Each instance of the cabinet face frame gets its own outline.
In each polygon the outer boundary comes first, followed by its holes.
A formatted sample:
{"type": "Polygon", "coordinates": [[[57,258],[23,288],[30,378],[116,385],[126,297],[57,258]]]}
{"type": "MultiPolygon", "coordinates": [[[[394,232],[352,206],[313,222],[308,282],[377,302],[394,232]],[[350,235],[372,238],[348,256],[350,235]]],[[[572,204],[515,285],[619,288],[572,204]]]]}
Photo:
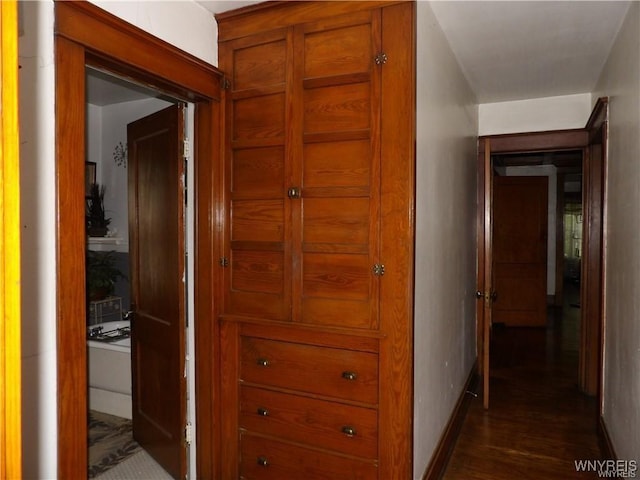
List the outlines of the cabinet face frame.
{"type": "MultiPolygon", "coordinates": [[[[379,380],[380,384],[379,407],[380,414],[379,427],[379,479],[409,479],[412,474],[413,450],[413,309],[415,162],[415,58],[416,54],[415,27],[415,2],[275,2],[267,5],[260,5],[218,15],[220,50],[226,41],[365,9],[382,8],[383,51],[389,60],[382,67],[381,92],[402,92],[402,94],[382,95],[381,143],[381,206],[380,258],[385,267],[385,274],[380,283],[380,325],[375,334],[379,339],[379,380]]],[[[237,358],[239,348],[238,341],[240,330],[238,321],[223,321],[224,351],[226,356],[237,358]]],[[[228,373],[232,394],[227,400],[237,404],[237,367],[231,367],[228,373]]],[[[225,438],[238,438],[237,429],[231,429],[225,433],[225,438]]],[[[237,471],[237,465],[226,464],[230,471],[237,471]]]]}

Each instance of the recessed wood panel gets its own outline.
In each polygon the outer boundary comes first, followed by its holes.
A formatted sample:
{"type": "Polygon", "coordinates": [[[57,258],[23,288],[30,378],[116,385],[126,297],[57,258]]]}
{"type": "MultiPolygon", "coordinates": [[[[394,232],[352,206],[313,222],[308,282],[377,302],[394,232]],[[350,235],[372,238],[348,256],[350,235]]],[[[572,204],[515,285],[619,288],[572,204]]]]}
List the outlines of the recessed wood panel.
{"type": "Polygon", "coordinates": [[[234,250],[231,263],[232,273],[231,288],[235,291],[270,293],[282,293],[283,289],[283,253],[271,251],[252,251],[234,250]]]}
{"type": "Polygon", "coordinates": [[[370,171],[371,153],[370,140],[364,140],[337,142],[309,143],[304,146],[303,165],[303,184],[305,188],[326,187],[357,187],[368,186],[370,182],[370,171]]]}
{"type": "Polygon", "coordinates": [[[284,147],[278,146],[261,148],[237,149],[233,151],[231,189],[235,198],[239,197],[264,198],[282,197],[284,188],[284,147]]]}
{"type": "Polygon", "coordinates": [[[374,329],[378,328],[377,308],[371,308],[371,302],[376,300],[371,300],[367,298],[363,300],[352,300],[311,297],[304,297],[302,301],[302,322],[309,324],[348,328],[365,329],[374,329]]]}
{"type": "Polygon", "coordinates": [[[304,217],[303,244],[314,243],[330,243],[367,245],[369,235],[370,207],[368,198],[310,198],[303,201],[304,217]]]}
{"type": "Polygon", "coordinates": [[[338,452],[347,451],[354,455],[369,458],[377,458],[377,410],[345,404],[340,404],[298,395],[287,394],[262,388],[243,386],[241,390],[240,413],[240,427],[253,432],[274,436],[294,442],[307,443],[311,437],[316,446],[338,452]],[[342,430],[348,428],[353,429],[352,434],[347,434],[342,430]]]}
{"type": "Polygon", "coordinates": [[[233,136],[234,140],[244,140],[261,139],[279,137],[284,134],[284,120],[285,116],[284,105],[284,94],[274,94],[242,99],[234,101],[233,130],[233,136]]]}
{"type": "Polygon", "coordinates": [[[373,62],[373,57],[371,43],[371,28],[370,24],[364,24],[310,33],[305,36],[305,53],[304,74],[305,78],[333,76],[364,72],[368,72],[373,62]]]}
{"type": "Polygon", "coordinates": [[[339,132],[368,129],[370,125],[370,83],[358,83],[310,89],[304,92],[304,133],[339,132]]]}
{"type": "Polygon", "coordinates": [[[368,261],[368,256],[364,255],[332,254],[308,254],[303,255],[303,296],[335,299],[366,300],[369,296],[369,282],[372,275],[368,261]]]}
{"type": "Polygon", "coordinates": [[[354,458],[335,455],[325,452],[306,448],[270,439],[266,440],[263,438],[244,433],[241,437],[241,453],[240,478],[249,479],[281,480],[288,479],[321,480],[335,479],[348,480],[369,480],[378,479],[378,468],[374,462],[361,461],[354,458]]]}
{"type": "Polygon", "coordinates": [[[282,200],[237,200],[232,202],[233,218],[232,222],[231,235],[232,241],[243,241],[258,240],[262,242],[279,242],[283,241],[284,232],[283,217],[283,210],[284,208],[282,200]]]}
{"type": "Polygon", "coordinates": [[[246,89],[263,87],[278,84],[284,84],[286,75],[286,42],[283,40],[237,49],[234,53],[233,87],[234,91],[246,89]]]}

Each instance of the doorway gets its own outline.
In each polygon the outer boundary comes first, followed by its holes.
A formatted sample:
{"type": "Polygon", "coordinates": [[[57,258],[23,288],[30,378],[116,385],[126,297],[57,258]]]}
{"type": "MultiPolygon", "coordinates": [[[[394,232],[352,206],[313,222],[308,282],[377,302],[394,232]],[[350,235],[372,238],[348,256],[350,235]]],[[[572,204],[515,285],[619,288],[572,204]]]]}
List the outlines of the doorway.
{"type": "Polygon", "coordinates": [[[196,432],[197,451],[196,466],[198,477],[211,477],[214,467],[211,454],[216,437],[217,379],[214,374],[218,337],[215,322],[217,306],[212,302],[213,280],[212,258],[219,243],[214,212],[219,201],[216,192],[221,191],[217,186],[222,183],[219,158],[221,141],[220,72],[211,66],[85,2],[60,2],[55,4],[56,26],[56,111],[57,253],[57,352],[58,374],[58,478],[80,478],[87,475],[87,384],[84,261],[85,241],[84,222],[85,151],[77,145],[84,145],[86,136],[85,67],[89,65],[144,84],[171,96],[194,104],[194,146],[193,150],[194,188],[194,285],[199,285],[195,295],[193,312],[198,321],[194,323],[196,376],[195,411],[196,422],[210,427],[196,432]]]}
{"type": "MultiPolygon", "coordinates": [[[[478,298],[484,301],[478,309],[478,347],[480,370],[483,376],[484,406],[489,407],[490,354],[493,304],[500,294],[494,290],[495,283],[493,275],[493,216],[492,198],[494,170],[494,160],[501,158],[507,161],[514,161],[514,154],[539,155],[544,154],[542,158],[550,152],[567,152],[566,161],[577,162],[569,156],[580,157],[586,177],[583,196],[586,210],[590,208],[594,216],[601,217],[602,211],[604,175],[595,176],[594,172],[603,172],[605,160],[601,154],[598,163],[593,161],[592,151],[591,119],[586,129],[480,137],[478,163],[478,228],[478,298]]],[[[601,331],[603,321],[598,301],[584,307],[583,295],[578,303],[582,304],[581,325],[579,380],[586,374],[590,378],[599,376],[598,362],[601,362],[601,351],[597,347],[602,340],[601,331]],[[591,366],[582,360],[587,352],[590,359],[599,358],[591,366]],[[585,337],[584,330],[592,332],[585,337]]],[[[583,248],[592,252],[593,257],[582,265],[581,272],[589,272],[592,280],[600,279],[603,272],[601,242],[586,239],[583,248]]],[[[590,221],[584,233],[584,237],[602,238],[602,222],[594,223],[590,221]]],[[[560,302],[557,288],[563,284],[559,281],[550,298],[550,303],[554,305],[560,302]]],[[[549,271],[549,277],[561,278],[561,269],[557,267],[549,271]]],[[[598,391],[590,391],[583,381],[579,382],[580,390],[593,395],[598,391]]],[[[557,222],[552,231],[562,232],[558,225],[564,213],[557,212],[557,222]]],[[[559,244],[563,236],[561,232],[556,237],[555,245],[558,253],[563,246],[559,244]]],[[[597,289],[593,291],[595,298],[601,298],[602,291],[599,283],[597,289]]],[[[598,102],[596,110],[603,110],[599,105],[607,103],[603,100],[598,102]]],[[[597,117],[606,119],[606,113],[597,117]]],[[[607,151],[600,147],[601,152],[607,151]]],[[[563,264],[562,260],[556,264],[563,264]]]]}
{"type": "Polygon", "coordinates": [[[193,180],[192,172],[187,169],[188,159],[183,157],[183,141],[193,137],[186,134],[187,129],[193,130],[193,115],[187,115],[187,106],[159,92],[92,68],[87,68],[87,182],[92,195],[87,197],[96,218],[88,214],[87,277],[89,346],[88,351],[90,431],[89,442],[89,472],[91,477],[123,461],[140,446],[177,479],[186,468],[185,445],[182,434],[186,424],[194,424],[194,419],[187,419],[186,390],[193,391],[193,371],[185,378],[184,358],[193,348],[193,329],[185,329],[185,300],[193,301],[193,282],[183,272],[194,270],[184,265],[190,247],[185,244],[185,238],[192,238],[192,199],[183,198],[183,178],[193,180]],[[153,339],[165,338],[162,348],[163,372],[156,372],[157,366],[149,361],[155,349],[147,350],[146,330],[153,339]],[[155,408],[150,412],[144,402],[150,387],[158,386],[162,391],[153,392],[155,408]],[[162,232],[173,231],[175,238],[171,243],[168,236],[147,231],[148,227],[162,232]],[[163,279],[163,285],[150,284],[148,273],[163,279]],[[149,204],[138,207],[139,201],[153,203],[152,208],[163,212],[154,218],[149,204]],[[144,158],[143,151],[148,151],[149,167],[139,166],[144,158]],[[142,180],[139,174],[141,169],[154,174],[142,180]],[[165,287],[160,298],[154,292],[156,287],[165,287]],[[161,330],[170,326],[172,335],[162,335],[161,330]],[[169,153],[173,137],[174,151],[179,143],[179,152],[169,153]],[[142,262],[151,264],[135,269],[142,262]],[[155,328],[144,328],[149,321],[155,328]],[[133,417],[132,436],[129,428],[133,417]],[[169,310],[176,312],[167,318],[169,310]],[[159,429],[149,425],[163,425],[159,429]]]}

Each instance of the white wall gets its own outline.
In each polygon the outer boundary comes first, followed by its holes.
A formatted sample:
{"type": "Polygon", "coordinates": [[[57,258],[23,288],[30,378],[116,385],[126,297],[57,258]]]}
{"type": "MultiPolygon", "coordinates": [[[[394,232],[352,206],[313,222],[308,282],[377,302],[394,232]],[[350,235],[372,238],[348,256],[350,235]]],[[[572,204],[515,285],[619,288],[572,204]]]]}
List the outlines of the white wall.
{"type": "Polygon", "coordinates": [[[128,252],[128,189],[127,180],[128,170],[123,166],[117,166],[113,158],[114,148],[121,142],[125,147],[127,143],[127,124],[163,109],[172,103],[154,97],[142,100],[126,102],[100,107],[100,114],[102,127],[101,132],[99,158],[88,159],[97,163],[97,181],[105,186],[105,208],[107,216],[111,218],[111,222],[109,226],[110,235],[122,238],[121,244],[114,246],[115,250],[128,252]]]}
{"type": "Polygon", "coordinates": [[[479,135],[489,135],[565,129],[584,128],[592,109],[591,93],[580,94],[485,104],[479,105],[479,135]]]}
{"type": "Polygon", "coordinates": [[[476,258],[475,254],[476,212],[477,105],[474,97],[427,2],[417,2],[418,39],[417,56],[417,128],[416,217],[414,389],[414,478],[421,479],[456,403],[476,358],[475,323],[476,258]]]}
{"type": "Polygon", "coordinates": [[[605,260],[606,264],[605,285],[605,320],[604,419],[617,455],[620,459],[640,460],[640,270],[640,52],[640,3],[633,2],[601,75],[594,97],[610,96],[609,153],[605,231],[605,260]]]}
{"type": "Polygon", "coordinates": [[[507,167],[505,170],[505,176],[544,176],[548,177],[548,212],[547,216],[548,220],[547,233],[547,295],[555,295],[556,279],[555,275],[556,261],[556,218],[557,214],[556,210],[557,204],[557,168],[552,165],[538,165],[534,166],[529,166],[507,167]]]}
{"type": "MultiPolygon", "coordinates": [[[[57,477],[57,432],[56,321],[55,270],[56,252],[55,171],[55,81],[53,39],[54,9],[53,0],[44,0],[36,2],[23,2],[24,22],[24,35],[19,38],[20,86],[21,200],[22,245],[22,340],[23,476],[29,479],[52,479],[57,477]]],[[[211,14],[193,2],[99,2],[100,5],[127,20],[211,63],[215,62],[217,56],[216,43],[217,27],[211,14]]]]}
{"type": "Polygon", "coordinates": [[[22,291],[22,407],[23,476],[30,479],[56,477],[57,410],[56,399],[56,334],[55,260],[56,256],[55,231],[54,95],[53,2],[23,2],[24,24],[24,35],[19,38],[19,91],[21,203],[22,291]]]}
{"type": "Polygon", "coordinates": [[[217,65],[217,25],[212,13],[200,5],[190,0],[175,1],[159,0],[130,0],[124,1],[102,0],[89,0],[95,5],[173,45],[213,65],[217,65]]]}

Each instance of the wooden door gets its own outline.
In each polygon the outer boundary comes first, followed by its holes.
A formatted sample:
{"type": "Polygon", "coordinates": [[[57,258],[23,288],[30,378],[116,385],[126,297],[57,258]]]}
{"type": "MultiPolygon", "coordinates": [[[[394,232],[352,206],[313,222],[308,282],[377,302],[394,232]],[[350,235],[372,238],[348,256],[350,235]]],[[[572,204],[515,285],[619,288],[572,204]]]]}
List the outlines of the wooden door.
{"type": "Polygon", "coordinates": [[[496,298],[493,308],[493,323],[502,323],[508,326],[545,326],[547,322],[546,307],[547,237],[548,213],[548,177],[529,177],[501,176],[494,179],[493,202],[493,258],[496,298]]]}
{"type": "Polygon", "coordinates": [[[486,410],[489,406],[490,388],[490,343],[492,323],[492,310],[494,298],[493,281],[494,283],[492,254],[493,246],[492,236],[493,232],[492,226],[493,210],[492,204],[493,180],[493,169],[491,157],[491,142],[489,138],[479,139],[478,160],[478,211],[477,215],[478,237],[477,259],[478,263],[477,276],[478,288],[476,295],[480,303],[477,307],[477,337],[479,364],[479,370],[483,377],[483,405],[486,410]]]}
{"type": "Polygon", "coordinates": [[[145,450],[175,478],[184,478],[186,473],[186,447],[184,440],[186,417],[185,340],[185,307],[184,218],[183,105],[177,104],[128,125],[129,185],[129,213],[132,308],[134,315],[132,334],[133,429],[135,438],[145,450]]]}

